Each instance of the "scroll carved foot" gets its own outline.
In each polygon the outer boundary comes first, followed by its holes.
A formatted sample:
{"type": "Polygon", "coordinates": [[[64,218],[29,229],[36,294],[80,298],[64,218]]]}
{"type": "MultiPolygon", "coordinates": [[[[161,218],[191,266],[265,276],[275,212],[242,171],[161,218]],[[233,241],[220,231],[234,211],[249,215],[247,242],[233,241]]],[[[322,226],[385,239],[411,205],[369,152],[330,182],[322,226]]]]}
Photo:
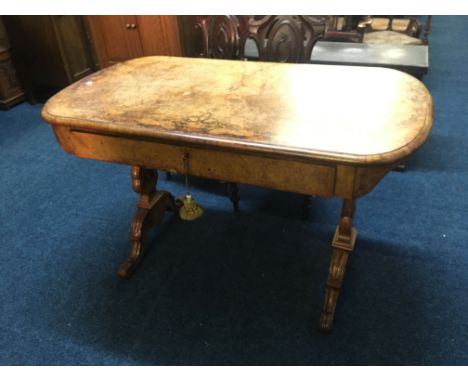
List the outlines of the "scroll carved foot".
{"type": "Polygon", "coordinates": [[[140,198],[137,212],[133,219],[131,227],[131,238],[132,244],[130,256],[127,259],[118,269],[119,278],[126,279],[130,278],[141,259],[143,255],[144,246],[147,235],[151,227],[161,223],[164,216],[165,211],[170,210],[176,212],[179,207],[171,194],[165,191],[156,191],[157,173],[153,171],[134,166],[132,169],[132,184],[135,191],[140,194],[140,198]]]}
{"type": "Polygon", "coordinates": [[[332,328],[335,309],[336,307],[340,289],[346,269],[349,252],[334,248],[333,250],[326,290],[323,310],[319,322],[319,330],[326,332],[330,332],[332,328]]]}
{"type": "Polygon", "coordinates": [[[340,290],[346,270],[349,254],[353,250],[357,234],[357,230],[352,227],[352,220],[355,209],[355,201],[351,199],[345,199],[343,205],[340,222],[336,230],[332,243],[332,255],[327,282],[324,305],[319,322],[319,330],[327,333],[331,331],[333,326],[333,320],[340,290]]]}

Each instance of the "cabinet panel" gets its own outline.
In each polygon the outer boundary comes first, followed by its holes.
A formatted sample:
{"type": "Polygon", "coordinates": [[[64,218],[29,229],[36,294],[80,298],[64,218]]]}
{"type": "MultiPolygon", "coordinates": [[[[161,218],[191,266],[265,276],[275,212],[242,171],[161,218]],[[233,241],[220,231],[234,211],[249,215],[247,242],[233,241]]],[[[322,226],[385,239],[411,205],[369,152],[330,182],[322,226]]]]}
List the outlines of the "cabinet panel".
{"type": "Polygon", "coordinates": [[[12,63],[10,55],[9,50],[4,47],[0,45],[0,109],[7,109],[13,105],[22,101],[25,97],[24,93],[16,77],[15,70],[12,63]]]}
{"type": "Polygon", "coordinates": [[[23,90],[18,82],[15,69],[11,59],[10,46],[6,31],[4,27],[2,16],[0,16],[0,109],[7,109],[16,104],[22,101],[25,97],[23,90]]]}
{"type": "Polygon", "coordinates": [[[137,23],[135,16],[88,16],[88,19],[97,54],[102,67],[108,66],[118,62],[138,57],[143,55],[137,29],[128,27],[137,23]]]}
{"type": "Polygon", "coordinates": [[[75,81],[93,72],[95,67],[86,34],[82,18],[78,16],[53,16],[52,19],[56,33],[59,46],[62,54],[67,76],[70,83],[75,81]]]}
{"type": "Polygon", "coordinates": [[[20,81],[26,91],[31,102],[48,97],[57,91],[95,70],[95,65],[87,39],[82,17],[69,15],[65,16],[21,16],[4,16],[3,20],[10,40],[13,59],[20,81]]]}
{"type": "Polygon", "coordinates": [[[177,16],[137,16],[137,27],[141,42],[144,55],[158,55],[181,56],[182,54],[177,16]]]}
{"type": "Polygon", "coordinates": [[[181,56],[182,54],[177,16],[130,16],[87,16],[90,27],[97,54],[101,67],[105,67],[121,61],[143,56],[154,55],[168,55],[181,56]]]}

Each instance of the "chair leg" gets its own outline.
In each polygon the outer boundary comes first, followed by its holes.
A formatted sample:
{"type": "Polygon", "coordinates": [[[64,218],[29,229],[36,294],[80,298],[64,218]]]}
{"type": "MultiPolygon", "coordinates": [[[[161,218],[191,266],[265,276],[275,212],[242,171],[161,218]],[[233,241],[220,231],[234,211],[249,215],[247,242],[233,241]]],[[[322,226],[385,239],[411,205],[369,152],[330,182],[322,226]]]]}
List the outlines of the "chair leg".
{"type": "Polygon", "coordinates": [[[229,196],[230,199],[233,205],[234,212],[238,212],[239,210],[238,204],[240,199],[239,196],[239,188],[237,183],[236,183],[229,182],[225,184],[225,192],[227,196],[229,196]]]}

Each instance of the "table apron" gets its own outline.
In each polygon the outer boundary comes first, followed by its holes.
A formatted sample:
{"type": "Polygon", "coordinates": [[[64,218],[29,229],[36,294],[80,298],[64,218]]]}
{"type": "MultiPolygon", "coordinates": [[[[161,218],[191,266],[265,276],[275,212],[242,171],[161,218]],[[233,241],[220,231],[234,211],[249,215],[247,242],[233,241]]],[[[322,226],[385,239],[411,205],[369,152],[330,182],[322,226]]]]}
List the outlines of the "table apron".
{"type": "Polygon", "coordinates": [[[60,144],[65,151],[83,158],[140,166],[154,169],[184,173],[184,155],[188,155],[188,170],[191,175],[210,179],[247,184],[279,190],[317,196],[329,197],[333,196],[348,197],[360,196],[370,191],[386,173],[382,168],[366,169],[332,163],[305,161],[289,158],[272,158],[255,154],[250,154],[195,147],[165,143],[133,137],[106,135],[92,132],[76,130],[61,126],[54,127],[54,131],[60,144]]]}

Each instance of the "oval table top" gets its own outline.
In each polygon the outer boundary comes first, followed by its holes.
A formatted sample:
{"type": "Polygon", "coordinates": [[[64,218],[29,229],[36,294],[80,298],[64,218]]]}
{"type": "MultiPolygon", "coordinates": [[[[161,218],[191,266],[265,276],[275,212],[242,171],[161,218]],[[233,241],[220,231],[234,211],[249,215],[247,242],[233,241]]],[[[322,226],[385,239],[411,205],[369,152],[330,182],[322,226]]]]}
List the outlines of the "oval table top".
{"type": "Polygon", "coordinates": [[[148,138],[181,144],[188,144],[249,152],[370,165],[395,162],[409,155],[423,144],[432,128],[433,112],[432,98],[425,86],[418,80],[404,73],[391,69],[349,66],[276,63],[155,56],[130,60],[99,71],[69,86],[51,98],[42,109],[43,118],[56,127],[62,126],[106,134],[131,136],[144,139],[148,138]]]}

